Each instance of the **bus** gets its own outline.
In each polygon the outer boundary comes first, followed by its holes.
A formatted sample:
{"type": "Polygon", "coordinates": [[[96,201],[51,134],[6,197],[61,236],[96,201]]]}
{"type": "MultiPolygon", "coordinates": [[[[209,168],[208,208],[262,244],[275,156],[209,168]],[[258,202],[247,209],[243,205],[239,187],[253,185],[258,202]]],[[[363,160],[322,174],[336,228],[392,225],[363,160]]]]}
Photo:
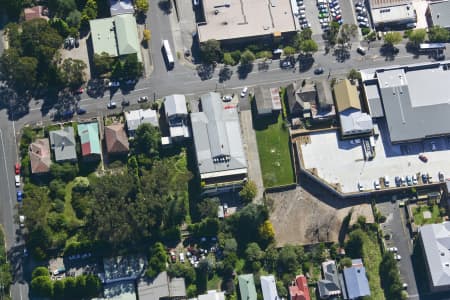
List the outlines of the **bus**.
{"type": "Polygon", "coordinates": [[[446,44],[444,43],[421,43],[419,46],[419,51],[422,53],[427,53],[431,56],[435,58],[437,60],[441,60],[445,59],[445,56],[444,51],[446,48],[446,44]]]}
{"type": "Polygon", "coordinates": [[[168,69],[172,69],[174,66],[174,60],[170,46],[168,40],[163,40],[162,47],[162,51],[163,49],[164,56],[168,69]]]}

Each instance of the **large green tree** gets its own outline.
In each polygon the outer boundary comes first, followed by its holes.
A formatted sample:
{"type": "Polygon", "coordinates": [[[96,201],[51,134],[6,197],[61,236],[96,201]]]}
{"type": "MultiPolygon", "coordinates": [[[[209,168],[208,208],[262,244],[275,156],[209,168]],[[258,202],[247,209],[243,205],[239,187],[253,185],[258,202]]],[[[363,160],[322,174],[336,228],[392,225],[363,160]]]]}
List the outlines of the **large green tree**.
{"type": "Polygon", "coordinates": [[[150,124],[146,123],[139,126],[136,131],[134,139],[132,140],[131,147],[133,152],[139,154],[144,154],[148,156],[154,156],[158,154],[160,142],[160,133],[158,128],[150,124]]]}
{"type": "Polygon", "coordinates": [[[138,13],[144,14],[148,11],[149,7],[149,3],[148,0],[135,0],[135,4],[136,10],[138,13]]]}
{"type": "Polygon", "coordinates": [[[73,89],[80,87],[81,85],[85,83],[85,78],[86,76],[85,71],[87,67],[86,63],[81,60],[69,58],[64,60],[60,67],[63,81],[64,81],[65,85],[73,89]]]}
{"type": "Polygon", "coordinates": [[[385,34],[384,39],[385,44],[389,46],[393,46],[401,42],[402,40],[402,36],[400,32],[387,32],[389,33],[385,34]]]}
{"type": "Polygon", "coordinates": [[[243,65],[247,65],[253,63],[253,62],[256,58],[253,52],[248,49],[241,54],[240,63],[243,65]]]}
{"type": "Polygon", "coordinates": [[[318,51],[318,47],[317,43],[313,40],[312,39],[308,39],[306,40],[305,40],[301,43],[300,48],[303,53],[310,54],[318,51]]]}
{"type": "Polygon", "coordinates": [[[449,31],[445,28],[438,26],[434,26],[428,29],[428,35],[430,42],[448,42],[449,38],[450,40],[450,35],[449,31]]]}
{"type": "Polygon", "coordinates": [[[200,48],[202,55],[203,60],[207,63],[219,62],[222,59],[223,55],[220,43],[219,41],[212,39],[200,44],[200,48]]]}
{"type": "Polygon", "coordinates": [[[415,29],[417,30],[413,30],[409,35],[409,40],[411,44],[417,47],[419,44],[424,42],[427,36],[427,34],[426,29],[415,29]]]}

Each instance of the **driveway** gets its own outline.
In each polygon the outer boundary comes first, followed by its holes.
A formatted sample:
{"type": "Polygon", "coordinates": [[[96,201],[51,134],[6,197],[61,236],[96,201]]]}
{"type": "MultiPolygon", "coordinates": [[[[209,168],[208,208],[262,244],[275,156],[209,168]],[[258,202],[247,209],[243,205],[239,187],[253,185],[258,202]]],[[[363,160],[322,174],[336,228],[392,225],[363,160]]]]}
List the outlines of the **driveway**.
{"type": "Polygon", "coordinates": [[[244,147],[244,149],[246,152],[248,167],[248,176],[250,180],[254,181],[256,185],[258,190],[257,195],[255,198],[255,203],[262,203],[263,193],[264,189],[262,177],[258,150],[255,132],[253,128],[252,121],[252,114],[251,110],[243,110],[240,114],[244,147]]]}
{"type": "Polygon", "coordinates": [[[408,288],[407,291],[409,295],[409,299],[419,299],[418,291],[413,267],[411,259],[413,248],[412,242],[406,223],[405,209],[399,207],[399,200],[394,202],[386,201],[376,205],[382,215],[386,216],[386,221],[381,226],[384,235],[387,234],[392,234],[392,238],[390,240],[386,240],[386,247],[398,247],[398,253],[401,257],[399,264],[399,268],[402,281],[408,284],[408,288]]]}

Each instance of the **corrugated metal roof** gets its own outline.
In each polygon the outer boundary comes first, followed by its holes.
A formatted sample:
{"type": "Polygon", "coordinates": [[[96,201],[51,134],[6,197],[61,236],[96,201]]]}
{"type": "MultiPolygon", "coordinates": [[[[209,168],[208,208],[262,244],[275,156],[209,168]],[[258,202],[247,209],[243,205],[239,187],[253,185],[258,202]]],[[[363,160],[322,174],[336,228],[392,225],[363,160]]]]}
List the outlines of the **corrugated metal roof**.
{"type": "Polygon", "coordinates": [[[135,17],[131,14],[122,14],[114,17],[117,38],[118,48],[118,54],[121,55],[132,54],[136,53],[139,60],[141,60],[140,51],[140,47],[137,30],[137,26],[135,17]]]}
{"type": "Polygon", "coordinates": [[[384,117],[383,107],[382,106],[381,99],[377,84],[370,84],[365,86],[365,91],[369,107],[371,117],[374,118],[384,117]]]}
{"type": "Polygon", "coordinates": [[[118,52],[116,40],[116,35],[113,22],[113,18],[105,18],[103,19],[97,19],[89,21],[91,30],[91,36],[93,47],[94,53],[99,54],[105,52],[111,56],[114,57],[118,56],[118,52]]]}
{"type": "Polygon", "coordinates": [[[101,150],[99,137],[98,124],[97,122],[93,123],[88,123],[78,124],[77,128],[81,143],[82,151],[83,156],[94,154],[101,154],[101,150]]]}
{"type": "Polygon", "coordinates": [[[266,276],[260,276],[261,286],[261,287],[263,294],[263,299],[266,300],[278,300],[280,299],[278,295],[276,286],[275,277],[272,275],[268,275],[266,276]]]}
{"type": "Polygon", "coordinates": [[[450,1],[431,2],[431,0],[428,4],[433,25],[438,26],[449,29],[450,27],[450,1]]]}
{"type": "Polygon", "coordinates": [[[241,297],[242,300],[257,300],[257,295],[254,280],[253,274],[244,274],[238,276],[239,285],[241,297]]]}
{"type": "Polygon", "coordinates": [[[170,117],[174,115],[187,115],[187,113],[186,100],[184,95],[176,94],[172,94],[174,95],[167,96],[165,97],[164,106],[165,112],[168,117],[170,117]]]}
{"type": "Polygon", "coordinates": [[[370,290],[368,280],[366,274],[365,267],[361,266],[357,266],[359,267],[354,267],[346,268],[343,270],[346,287],[348,299],[358,299],[359,297],[370,296],[370,290]]]}
{"type": "Polygon", "coordinates": [[[338,112],[342,112],[350,108],[361,110],[361,106],[357,90],[355,85],[352,85],[348,79],[344,79],[334,85],[334,93],[338,112]]]}

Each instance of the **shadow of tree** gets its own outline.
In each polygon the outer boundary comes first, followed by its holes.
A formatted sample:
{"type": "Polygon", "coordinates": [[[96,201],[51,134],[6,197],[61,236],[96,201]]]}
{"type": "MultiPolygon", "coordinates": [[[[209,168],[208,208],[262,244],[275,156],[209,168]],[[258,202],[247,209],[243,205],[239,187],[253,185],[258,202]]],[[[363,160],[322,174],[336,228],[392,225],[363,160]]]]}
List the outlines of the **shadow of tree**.
{"type": "Polygon", "coordinates": [[[397,48],[392,45],[384,44],[384,45],[380,47],[380,55],[384,56],[385,57],[385,61],[391,61],[395,60],[395,56],[397,55],[399,51],[398,48],[397,48]]]}
{"type": "Polygon", "coordinates": [[[214,65],[208,64],[202,64],[197,66],[197,72],[199,76],[202,81],[206,80],[211,79],[214,73],[215,68],[214,65]]]}
{"type": "Polygon", "coordinates": [[[160,0],[158,3],[158,7],[166,14],[170,14],[172,11],[172,2],[169,0],[160,0]]]}
{"type": "Polygon", "coordinates": [[[337,61],[343,63],[341,62],[345,62],[345,60],[350,59],[350,52],[348,48],[346,47],[336,47],[334,50],[333,54],[336,58],[337,61]]]}
{"type": "Polygon", "coordinates": [[[226,66],[227,67],[222,68],[219,73],[219,82],[221,83],[230,79],[233,73],[233,70],[226,66]]]}
{"type": "Polygon", "coordinates": [[[299,72],[305,72],[311,69],[315,61],[312,55],[306,55],[302,54],[298,56],[299,64],[299,72]]]}
{"type": "Polygon", "coordinates": [[[246,64],[242,65],[243,64],[239,65],[237,72],[238,72],[238,78],[242,80],[242,79],[246,79],[248,75],[253,69],[253,64],[246,64]]]}

